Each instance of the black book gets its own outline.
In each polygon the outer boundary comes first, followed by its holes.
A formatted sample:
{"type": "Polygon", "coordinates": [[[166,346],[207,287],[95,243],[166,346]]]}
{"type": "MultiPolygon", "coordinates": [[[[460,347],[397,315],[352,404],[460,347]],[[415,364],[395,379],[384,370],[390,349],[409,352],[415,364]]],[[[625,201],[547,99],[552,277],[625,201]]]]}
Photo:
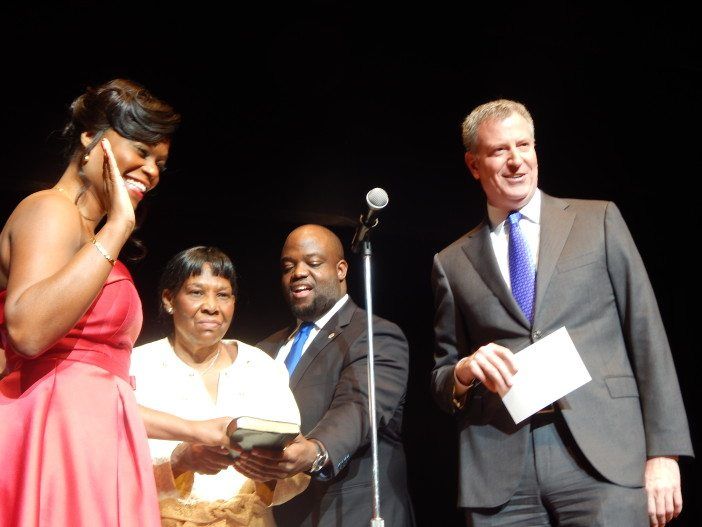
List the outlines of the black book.
{"type": "MultiPolygon", "coordinates": [[[[246,451],[257,448],[281,451],[300,434],[300,427],[296,423],[263,419],[249,416],[242,416],[232,420],[226,429],[230,440],[230,444],[246,451]]],[[[229,449],[233,457],[238,457],[238,451],[229,449]]]]}

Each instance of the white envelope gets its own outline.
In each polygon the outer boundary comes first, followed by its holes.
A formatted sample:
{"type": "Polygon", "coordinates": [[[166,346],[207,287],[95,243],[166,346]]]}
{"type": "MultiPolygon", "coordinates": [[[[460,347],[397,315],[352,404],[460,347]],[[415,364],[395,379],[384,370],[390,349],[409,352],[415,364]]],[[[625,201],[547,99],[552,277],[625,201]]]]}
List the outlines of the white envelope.
{"type": "Polygon", "coordinates": [[[513,419],[517,424],[546,406],[571,392],[590,381],[591,377],[565,327],[562,327],[549,335],[515,354],[518,371],[513,377],[513,384],[509,391],[501,398],[513,419]]]}

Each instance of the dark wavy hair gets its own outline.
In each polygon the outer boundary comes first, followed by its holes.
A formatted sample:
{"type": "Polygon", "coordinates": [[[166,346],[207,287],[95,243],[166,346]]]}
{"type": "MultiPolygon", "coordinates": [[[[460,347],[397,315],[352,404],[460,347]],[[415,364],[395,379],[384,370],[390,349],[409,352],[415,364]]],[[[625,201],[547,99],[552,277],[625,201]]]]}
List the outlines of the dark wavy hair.
{"type": "MultiPolygon", "coordinates": [[[[66,157],[71,161],[81,158],[92,151],[108,129],[112,129],[125,138],[153,145],[170,139],[180,123],[181,117],[169,104],[156,98],[146,89],[133,81],[122,79],[115,79],[94,88],[90,87],[70,104],[70,119],[63,129],[62,134],[66,142],[66,157]],[[95,134],[87,147],[82,144],[80,136],[84,131],[95,134]]],[[[146,253],[146,249],[142,242],[133,236],[130,240],[136,252],[129,260],[140,260],[146,253]]],[[[79,176],[82,182],[82,186],[75,200],[76,205],[90,185],[79,162],[79,176]]],[[[142,206],[138,208],[135,231],[142,223],[146,213],[146,207],[142,206]]]]}
{"type": "Polygon", "coordinates": [[[209,265],[213,275],[227,279],[230,283],[235,297],[238,293],[237,275],[234,264],[228,256],[218,248],[210,246],[195,246],[178,253],[169,260],[161,274],[158,287],[159,311],[160,317],[172,327],[172,318],[166,315],[161,298],[164,291],[168,290],[175,296],[189,277],[202,275],[204,265],[209,265]]]}
{"type": "Polygon", "coordinates": [[[106,131],[111,128],[125,138],[153,145],[168,139],[174,134],[181,120],[180,116],[169,104],[156,98],[146,89],[133,81],[122,79],[114,79],[95,88],[89,87],[86,92],[74,100],[70,106],[70,118],[63,130],[63,135],[67,142],[67,153],[70,158],[80,158],[89,153],[99,142],[106,131]],[[79,137],[84,131],[96,134],[93,140],[84,148],[79,137]]]}

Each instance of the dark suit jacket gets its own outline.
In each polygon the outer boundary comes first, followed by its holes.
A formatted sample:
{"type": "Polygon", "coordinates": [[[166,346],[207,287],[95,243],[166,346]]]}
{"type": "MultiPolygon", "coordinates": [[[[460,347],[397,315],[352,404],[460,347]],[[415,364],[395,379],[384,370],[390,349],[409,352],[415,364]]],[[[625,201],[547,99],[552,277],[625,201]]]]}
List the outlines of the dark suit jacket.
{"type": "MultiPolygon", "coordinates": [[[[644,265],[617,207],[611,202],[557,199],[543,194],[534,322],[531,326],[513,298],[500,273],[490,240],[488,220],[435,256],[432,279],[436,306],[435,330],[437,345],[432,381],[433,393],[441,406],[452,413],[453,368],[457,361],[488,342],[495,342],[516,352],[565,325],[593,380],[560,400],[559,406],[574,439],[593,467],[609,481],[626,486],[642,486],[646,456],[693,454],[687,421],[667,339],[644,265]]],[[[528,421],[515,425],[499,397],[480,385],[471,390],[464,409],[456,412],[460,434],[460,480],[459,507],[494,507],[506,502],[517,488],[529,437],[528,421]]]]}
{"type": "MultiPolygon", "coordinates": [[[[306,437],[320,440],[329,452],[331,466],[323,471],[328,480],[313,478],[307,490],[287,503],[273,509],[278,527],[319,526],[369,526],[372,513],[372,455],[370,445],[370,421],[368,415],[367,376],[367,346],[366,313],[349,299],[320,331],[304,353],[289,382],[301,412],[301,430],[306,437]]],[[[408,373],[409,354],[406,338],[398,326],[378,317],[373,317],[377,423],[378,427],[380,511],[387,527],[404,527],[415,524],[406,484],[406,463],[401,437],[401,429],[408,373]]],[[[274,357],[293,330],[292,326],[275,334],[257,345],[274,357]]]]}

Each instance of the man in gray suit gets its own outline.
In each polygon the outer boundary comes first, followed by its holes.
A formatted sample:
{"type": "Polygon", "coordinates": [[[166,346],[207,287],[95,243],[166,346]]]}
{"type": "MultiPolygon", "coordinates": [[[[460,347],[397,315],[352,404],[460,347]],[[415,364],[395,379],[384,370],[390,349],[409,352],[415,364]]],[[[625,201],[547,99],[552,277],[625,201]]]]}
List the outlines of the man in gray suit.
{"type": "MultiPolygon", "coordinates": [[[[284,297],[297,321],[257,345],[286,365],[291,373],[290,386],[300,409],[302,434],[282,453],[255,451],[242,454],[234,466],[248,477],[259,480],[281,479],[305,471],[311,474],[312,480],[304,493],[273,509],[277,527],[352,527],[370,525],[372,513],[372,459],[368,405],[367,359],[368,341],[366,312],[357,306],[347,294],[346,276],[348,267],[341,242],[333,232],[319,225],[305,225],[290,232],[281,253],[281,280],[284,297]]],[[[415,524],[406,481],[406,465],[401,433],[409,365],[409,351],[405,336],[396,324],[373,316],[376,402],[381,513],[387,527],[410,527],[415,524]]]]}
{"type": "Polygon", "coordinates": [[[693,453],[683,404],[667,339],[644,265],[617,207],[611,202],[559,199],[539,191],[533,120],[522,104],[500,99],[475,108],[463,122],[465,162],[487,197],[487,217],[481,224],[435,256],[432,281],[435,293],[435,365],[432,375],[432,390],[441,407],[457,416],[460,436],[459,506],[465,508],[468,525],[610,525],[614,526],[663,525],[679,514],[683,506],[677,457],[693,453]],[[514,353],[565,325],[593,380],[523,422],[516,426],[499,397],[508,391],[517,368],[514,353]]]}

